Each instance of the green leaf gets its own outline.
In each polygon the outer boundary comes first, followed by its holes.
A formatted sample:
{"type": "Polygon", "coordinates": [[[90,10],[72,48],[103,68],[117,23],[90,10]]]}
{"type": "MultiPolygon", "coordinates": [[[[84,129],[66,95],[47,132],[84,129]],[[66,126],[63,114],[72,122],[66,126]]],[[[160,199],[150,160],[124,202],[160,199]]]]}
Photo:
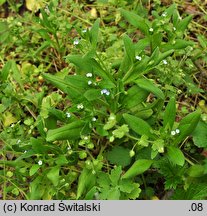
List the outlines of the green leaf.
{"type": "Polygon", "coordinates": [[[131,180],[127,179],[122,179],[119,184],[120,191],[121,191],[125,193],[131,193],[133,191],[134,187],[131,180]]]}
{"type": "Polygon", "coordinates": [[[100,187],[104,188],[109,189],[111,181],[110,182],[109,174],[102,172],[100,172],[97,176],[97,183],[98,183],[100,187]]]}
{"type": "Polygon", "coordinates": [[[176,145],[178,144],[188,136],[192,134],[192,133],[196,127],[200,119],[200,111],[196,111],[194,112],[189,114],[181,120],[179,125],[180,135],[175,139],[173,143],[176,145]]]}
{"type": "Polygon", "coordinates": [[[76,199],[79,199],[83,194],[83,193],[87,192],[95,185],[96,177],[92,172],[92,170],[85,168],[84,168],[81,173],[79,177],[78,184],[77,192],[77,196],[76,199]]]}
{"type": "Polygon", "coordinates": [[[187,41],[183,39],[176,39],[176,40],[172,42],[174,43],[168,43],[161,46],[164,51],[170,50],[183,49],[189,46],[193,46],[195,43],[191,41],[187,41]]]}
{"type": "Polygon", "coordinates": [[[163,126],[164,128],[169,125],[171,130],[172,128],[175,120],[176,114],[176,102],[174,97],[172,97],[168,103],[165,110],[163,118],[163,126]]]}
{"type": "Polygon", "coordinates": [[[150,34],[149,33],[149,27],[146,22],[148,21],[138,15],[132,12],[126,11],[128,10],[121,9],[121,12],[122,14],[129,23],[139,29],[146,35],[150,34]]]}
{"type": "Polygon", "coordinates": [[[87,57],[89,56],[74,55],[70,55],[66,57],[66,60],[72,63],[78,67],[81,70],[88,73],[89,72],[93,72],[97,75],[103,78],[108,81],[108,82],[113,84],[113,77],[111,73],[107,71],[103,70],[103,69],[97,61],[93,58],[87,57]]]}
{"type": "Polygon", "coordinates": [[[155,85],[151,80],[147,79],[138,79],[134,81],[139,87],[154,94],[159,98],[163,99],[163,101],[165,97],[163,93],[160,89],[160,88],[155,85]]]}
{"type": "Polygon", "coordinates": [[[120,166],[124,167],[130,164],[131,160],[129,153],[130,150],[122,147],[120,146],[115,146],[111,151],[107,152],[106,156],[110,163],[120,166]]]}
{"type": "Polygon", "coordinates": [[[43,186],[42,184],[43,176],[38,176],[30,183],[29,188],[30,193],[29,194],[29,199],[32,200],[39,200],[41,199],[43,194],[44,194],[45,188],[44,184],[43,186]]]}
{"type": "Polygon", "coordinates": [[[129,130],[128,125],[124,125],[126,124],[123,125],[119,127],[115,130],[112,132],[113,136],[120,139],[121,138],[125,136],[125,134],[129,132],[129,130]]]}
{"type": "Polygon", "coordinates": [[[56,164],[61,166],[64,165],[68,164],[68,160],[67,160],[65,155],[60,155],[56,158],[55,162],[56,164]]]}
{"type": "Polygon", "coordinates": [[[41,167],[37,164],[34,164],[30,169],[29,174],[30,176],[34,175],[39,169],[41,167]]]}
{"type": "Polygon", "coordinates": [[[59,175],[60,167],[58,166],[56,166],[52,168],[47,174],[47,178],[52,182],[54,186],[57,186],[59,182],[59,175]]]}
{"type": "Polygon", "coordinates": [[[107,122],[106,123],[103,128],[104,130],[108,130],[114,127],[115,126],[117,121],[116,120],[116,115],[112,113],[111,113],[109,117],[107,122]]]}
{"type": "Polygon", "coordinates": [[[10,35],[9,24],[10,23],[4,22],[0,22],[0,43],[4,44],[2,43],[7,42],[6,40],[8,39],[10,35]]]}
{"type": "Polygon", "coordinates": [[[141,52],[148,46],[149,46],[150,42],[149,38],[143,38],[145,39],[140,39],[134,46],[136,51],[140,53],[141,52]]]}
{"type": "Polygon", "coordinates": [[[128,178],[132,178],[143,173],[147,170],[149,169],[153,162],[152,160],[141,159],[134,162],[134,163],[127,171],[122,177],[124,179],[128,178]]]}
{"type": "Polygon", "coordinates": [[[92,101],[96,100],[101,97],[101,91],[98,89],[91,89],[87,90],[84,94],[84,96],[88,101],[92,101]]]}
{"type": "Polygon", "coordinates": [[[10,70],[11,70],[12,62],[10,59],[9,62],[8,60],[2,69],[1,72],[1,77],[2,81],[6,81],[8,77],[10,70]]]}
{"type": "Polygon", "coordinates": [[[129,114],[123,114],[124,119],[130,128],[135,132],[140,135],[145,135],[149,137],[154,137],[151,132],[152,129],[151,128],[149,124],[145,121],[140,118],[134,116],[129,114]]]}
{"type": "Polygon", "coordinates": [[[192,134],[194,143],[197,147],[202,148],[207,148],[207,123],[200,121],[192,134]]]}
{"type": "Polygon", "coordinates": [[[96,188],[95,186],[91,188],[88,192],[84,198],[84,200],[94,200],[95,193],[97,192],[97,186],[96,188]]]}
{"type": "Polygon", "coordinates": [[[31,145],[33,150],[34,150],[36,154],[44,154],[46,151],[46,146],[42,144],[44,143],[43,139],[39,138],[35,138],[31,137],[30,140],[31,145]]]}
{"type": "Polygon", "coordinates": [[[138,105],[145,101],[147,97],[150,94],[147,91],[135,85],[133,86],[132,87],[128,89],[127,94],[123,100],[122,104],[128,109],[129,109],[138,105]]]}
{"type": "Polygon", "coordinates": [[[93,48],[96,48],[97,43],[98,39],[98,35],[99,29],[100,19],[97,19],[93,25],[90,30],[90,41],[92,45],[93,48]]]}
{"type": "Polygon", "coordinates": [[[197,164],[196,164],[192,166],[188,169],[188,175],[191,177],[200,177],[204,175],[205,167],[201,165],[197,164]]]}
{"type": "Polygon", "coordinates": [[[133,188],[132,192],[131,192],[128,194],[126,194],[128,199],[133,199],[134,200],[138,198],[141,192],[140,185],[137,183],[132,183],[133,188]]]}
{"type": "MultiPolygon", "coordinates": [[[[70,76],[65,76],[64,80],[68,86],[72,87],[76,89],[78,88],[79,89],[84,90],[88,88],[88,82],[87,82],[88,80],[84,77],[80,75],[68,75],[70,76]]],[[[83,90],[82,92],[84,92],[83,90]]]]}
{"type": "Polygon", "coordinates": [[[156,139],[153,143],[152,148],[152,150],[157,151],[160,153],[163,153],[164,151],[164,140],[160,139],[156,139]]]}
{"type": "Polygon", "coordinates": [[[207,187],[205,183],[198,183],[200,184],[195,183],[191,183],[187,189],[188,190],[183,190],[183,188],[177,188],[175,191],[175,192],[172,197],[173,200],[206,200],[207,194],[207,187]]]}
{"type": "Polygon", "coordinates": [[[117,186],[120,178],[120,176],[122,172],[121,166],[119,166],[111,170],[111,175],[110,173],[109,177],[113,186],[117,186]]]}
{"type": "Polygon", "coordinates": [[[184,155],[180,149],[172,146],[169,146],[168,149],[168,155],[169,159],[171,162],[180,166],[183,166],[185,162],[185,158],[184,155]]]}
{"type": "Polygon", "coordinates": [[[107,200],[119,200],[120,196],[120,192],[118,188],[111,188],[108,193],[107,200]]]}
{"type": "Polygon", "coordinates": [[[125,49],[125,53],[124,58],[120,66],[118,74],[119,77],[122,77],[124,73],[128,73],[127,72],[132,66],[134,61],[135,55],[135,51],[133,43],[129,37],[125,34],[123,38],[125,49]]]}
{"type": "Polygon", "coordinates": [[[7,0],[0,0],[0,5],[4,4],[6,1],[7,0]]]}
{"type": "Polygon", "coordinates": [[[48,74],[43,73],[42,76],[51,83],[65,93],[68,93],[69,92],[68,87],[68,85],[66,81],[61,78],[58,78],[60,77],[54,75],[48,74]]]}
{"type": "Polygon", "coordinates": [[[187,28],[188,24],[190,23],[192,19],[192,15],[190,15],[184,18],[184,19],[180,21],[176,27],[177,30],[184,33],[184,32],[187,28]]]}
{"type": "Polygon", "coordinates": [[[81,135],[81,131],[85,123],[81,120],[78,120],[56,129],[49,130],[47,134],[46,140],[49,142],[57,140],[64,140],[68,139],[71,140],[79,139],[81,135]]]}
{"type": "Polygon", "coordinates": [[[125,34],[123,38],[125,49],[126,55],[129,60],[130,63],[133,63],[135,55],[135,53],[134,46],[132,41],[129,37],[129,36],[125,34]]]}
{"type": "Polygon", "coordinates": [[[11,69],[13,73],[13,77],[17,83],[18,83],[22,90],[23,89],[24,89],[23,85],[22,76],[18,67],[15,61],[12,60],[12,62],[11,69]]]}

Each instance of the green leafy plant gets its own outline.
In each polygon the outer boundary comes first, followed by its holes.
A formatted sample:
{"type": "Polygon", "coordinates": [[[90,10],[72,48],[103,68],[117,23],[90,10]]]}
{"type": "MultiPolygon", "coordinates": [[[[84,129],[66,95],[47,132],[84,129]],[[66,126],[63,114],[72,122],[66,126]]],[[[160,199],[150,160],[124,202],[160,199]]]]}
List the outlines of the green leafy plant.
{"type": "MultiPolygon", "coordinates": [[[[115,63],[109,62],[115,57],[110,51],[112,47],[103,46],[105,30],[102,18],[97,18],[93,23],[89,22],[84,30],[77,22],[70,25],[66,21],[59,26],[59,20],[65,17],[64,10],[56,16],[58,9],[56,0],[48,4],[48,10],[39,9],[41,16],[34,19],[30,30],[33,35],[32,49],[23,57],[27,60],[19,65],[13,60],[9,60],[4,63],[1,72],[3,82],[0,94],[1,103],[0,110],[2,114],[1,121],[4,129],[0,135],[4,145],[0,152],[3,158],[0,163],[5,168],[1,173],[5,199],[9,193],[29,199],[149,199],[156,194],[156,185],[162,181],[164,190],[179,190],[172,195],[172,199],[193,198],[204,199],[205,195],[201,193],[200,186],[192,192],[192,185],[197,184],[201,186],[206,175],[206,161],[201,159],[193,160],[185,142],[189,141],[191,146],[205,148],[206,122],[202,120],[203,112],[201,108],[190,107],[187,113],[180,111],[179,91],[184,92],[185,86],[188,96],[192,93],[202,93],[202,89],[196,87],[193,77],[193,70],[185,72],[187,67],[186,62],[193,64],[193,50],[197,43],[186,39],[185,32],[193,16],[181,17],[175,4],[160,12],[152,11],[153,18],[149,20],[146,15],[139,15],[134,11],[128,11],[124,0],[122,9],[116,9],[119,26],[130,25],[130,32],[124,34],[111,45],[117,47],[116,43],[121,44],[124,52],[120,49],[115,63]],[[37,78],[36,85],[30,90],[25,90],[25,86],[29,80],[37,78]],[[75,37],[67,40],[69,34],[75,30],[75,37]],[[42,66],[36,66],[28,61],[41,62],[42,66]],[[8,176],[11,188],[6,188],[6,180],[8,176]],[[20,111],[22,107],[29,112],[29,116],[20,111]],[[14,113],[17,104],[19,111],[14,113]],[[11,93],[16,87],[18,91],[11,93]],[[33,95],[32,90],[39,93],[33,95]],[[185,195],[180,195],[183,190],[185,195]],[[38,90],[40,84],[42,88],[38,90]]],[[[10,51],[8,33],[13,30],[14,20],[10,25],[7,29],[8,23],[1,23],[6,29],[0,39],[4,42],[5,50],[10,51]]],[[[13,44],[21,50],[28,45],[29,34],[21,44],[18,40],[13,44]]]]}

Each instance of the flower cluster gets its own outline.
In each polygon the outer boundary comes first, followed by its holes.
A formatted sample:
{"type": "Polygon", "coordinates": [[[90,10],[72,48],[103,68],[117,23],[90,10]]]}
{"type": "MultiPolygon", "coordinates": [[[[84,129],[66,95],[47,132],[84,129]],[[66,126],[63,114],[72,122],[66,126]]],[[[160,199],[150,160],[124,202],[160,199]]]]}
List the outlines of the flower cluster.
{"type": "Polygon", "coordinates": [[[180,130],[178,129],[171,131],[171,135],[173,136],[180,133],[180,130]]]}
{"type": "Polygon", "coordinates": [[[108,96],[109,94],[110,96],[110,92],[106,89],[102,89],[104,90],[101,90],[101,94],[104,95],[104,94],[108,96]]]}
{"type": "Polygon", "coordinates": [[[94,75],[92,73],[88,73],[87,72],[86,77],[92,77],[94,75]]]}
{"type": "Polygon", "coordinates": [[[77,105],[77,109],[83,109],[84,107],[82,103],[77,105]]]}

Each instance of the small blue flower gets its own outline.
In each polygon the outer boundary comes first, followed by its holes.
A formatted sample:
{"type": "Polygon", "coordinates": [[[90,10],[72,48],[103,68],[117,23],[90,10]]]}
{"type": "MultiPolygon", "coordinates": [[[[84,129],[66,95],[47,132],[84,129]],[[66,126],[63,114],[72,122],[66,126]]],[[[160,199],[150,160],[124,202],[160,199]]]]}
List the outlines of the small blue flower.
{"type": "Polygon", "coordinates": [[[78,45],[79,44],[79,40],[77,39],[75,39],[73,43],[74,45],[78,45]]]}
{"type": "Polygon", "coordinates": [[[110,92],[106,89],[105,89],[101,90],[101,92],[102,96],[104,94],[108,96],[109,94],[110,96],[110,92]]]}

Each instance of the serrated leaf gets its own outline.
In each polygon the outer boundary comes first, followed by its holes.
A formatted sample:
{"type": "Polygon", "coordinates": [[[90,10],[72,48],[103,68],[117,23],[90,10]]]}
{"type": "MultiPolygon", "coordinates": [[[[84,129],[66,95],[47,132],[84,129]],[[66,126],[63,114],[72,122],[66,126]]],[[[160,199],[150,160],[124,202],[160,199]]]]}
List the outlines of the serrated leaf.
{"type": "Polygon", "coordinates": [[[154,141],[152,146],[152,150],[157,151],[160,153],[163,153],[164,151],[164,140],[160,139],[158,139],[154,141]]]}
{"type": "Polygon", "coordinates": [[[152,129],[151,128],[149,124],[145,121],[140,118],[134,116],[129,114],[123,114],[124,119],[130,128],[135,132],[140,135],[145,135],[149,137],[154,137],[151,132],[152,129]]]}
{"type": "Polygon", "coordinates": [[[29,175],[32,176],[39,170],[40,166],[37,164],[35,164],[30,168],[29,175]]]}
{"type": "Polygon", "coordinates": [[[125,193],[131,193],[133,191],[134,187],[131,180],[127,179],[122,179],[119,184],[120,191],[121,191],[125,193]]]}
{"type": "Polygon", "coordinates": [[[115,164],[119,166],[119,165],[123,167],[124,167],[130,164],[131,160],[130,156],[129,155],[129,149],[124,148],[120,146],[115,146],[111,151],[107,152],[106,156],[110,163],[115,164]]]}
{"type": "Polygon", "coordinates": [[[118,188],[111,188],[108,193],[107,200],[119,200],[120,196],[120,192],[118,188]]]}
{"type": "Polygon", "coordinates": [[[107,122],[106,123],[103,128],[104,130],[108,130],[114,127],[115,126],[117,121],[116,120],[116,115],[112,113],[111,113],[109,117],[107,122]]]}
{"type": "Polygon", "coordinates": [[[128,178],[132,178],[138,175],[143,173],[147,170],[149,169],[152,164],[153,161],[151,160],[141,159],[134,162],[134,163],[127,171],[122,177],[123,179],[128,178]]]}
{"type": "Polygon", "coordinates": [[[113,186],[119,185],[118,184],[120,177],[120,176],[122,172],[121,166],[119,166],[111,170],[111,173],[109,177],[113,186]]]}
{"type": "Polygon", "coordinates": [[[163,125],[164,129],[168,124],[170,127],[171,130],[172,128],[175,120],[176,114],[176,102],[174,97],[172,97],[168,103],[165,110],[163,118],[163,125]]]}
{"type": "Polygon", "coordinates": [[[163,99],[163,101],[165,97],[163,93],[160,89],[160,88],[156,86],[153,82],[148,79],[138,79],[134,81],[139,87],[154,94],[159,98],[163,99]]]}
{"type": "Polygon", "coordinates": [[[172,146],[169,146],[168,149],[168,155],[169,159],[171,162],[180,166],[183,166],[185,162],[185,158],[184,155],[180,149],[172,146]]]}
{"type": "Polygon", "coordinates": [[[54,186],[57,186],[59,182],[59,175],[60,167],[58,166],[54,167],[47,173],[47,178],[52,182],[54,186]]]}
{"type": "Polygon", "coordinates": [[[129,130],[128,125],[124,125],[126,124],[123,125],[119,127],[115,130],[112,132],[113,136],[120,139],[121,138],[125,136],[125,134],[129,132],[129,130]]]}
{"type": "Polygon", "coordinates": [[[109,189],[110,185],[110,180],[109,175],[103,172],[101,172],[98,174],[97,183],[98,183],[100,187],[104,188],[109,189]]]}
{"type": "Polygon", "coordinates": [[[132,192],[131,192],[128,194],[127,195],[128,199],[133,199],[134,200],[138,198],[141,192],[140,185],[137,183],[132,183],[133,188],[132,192]]]}

